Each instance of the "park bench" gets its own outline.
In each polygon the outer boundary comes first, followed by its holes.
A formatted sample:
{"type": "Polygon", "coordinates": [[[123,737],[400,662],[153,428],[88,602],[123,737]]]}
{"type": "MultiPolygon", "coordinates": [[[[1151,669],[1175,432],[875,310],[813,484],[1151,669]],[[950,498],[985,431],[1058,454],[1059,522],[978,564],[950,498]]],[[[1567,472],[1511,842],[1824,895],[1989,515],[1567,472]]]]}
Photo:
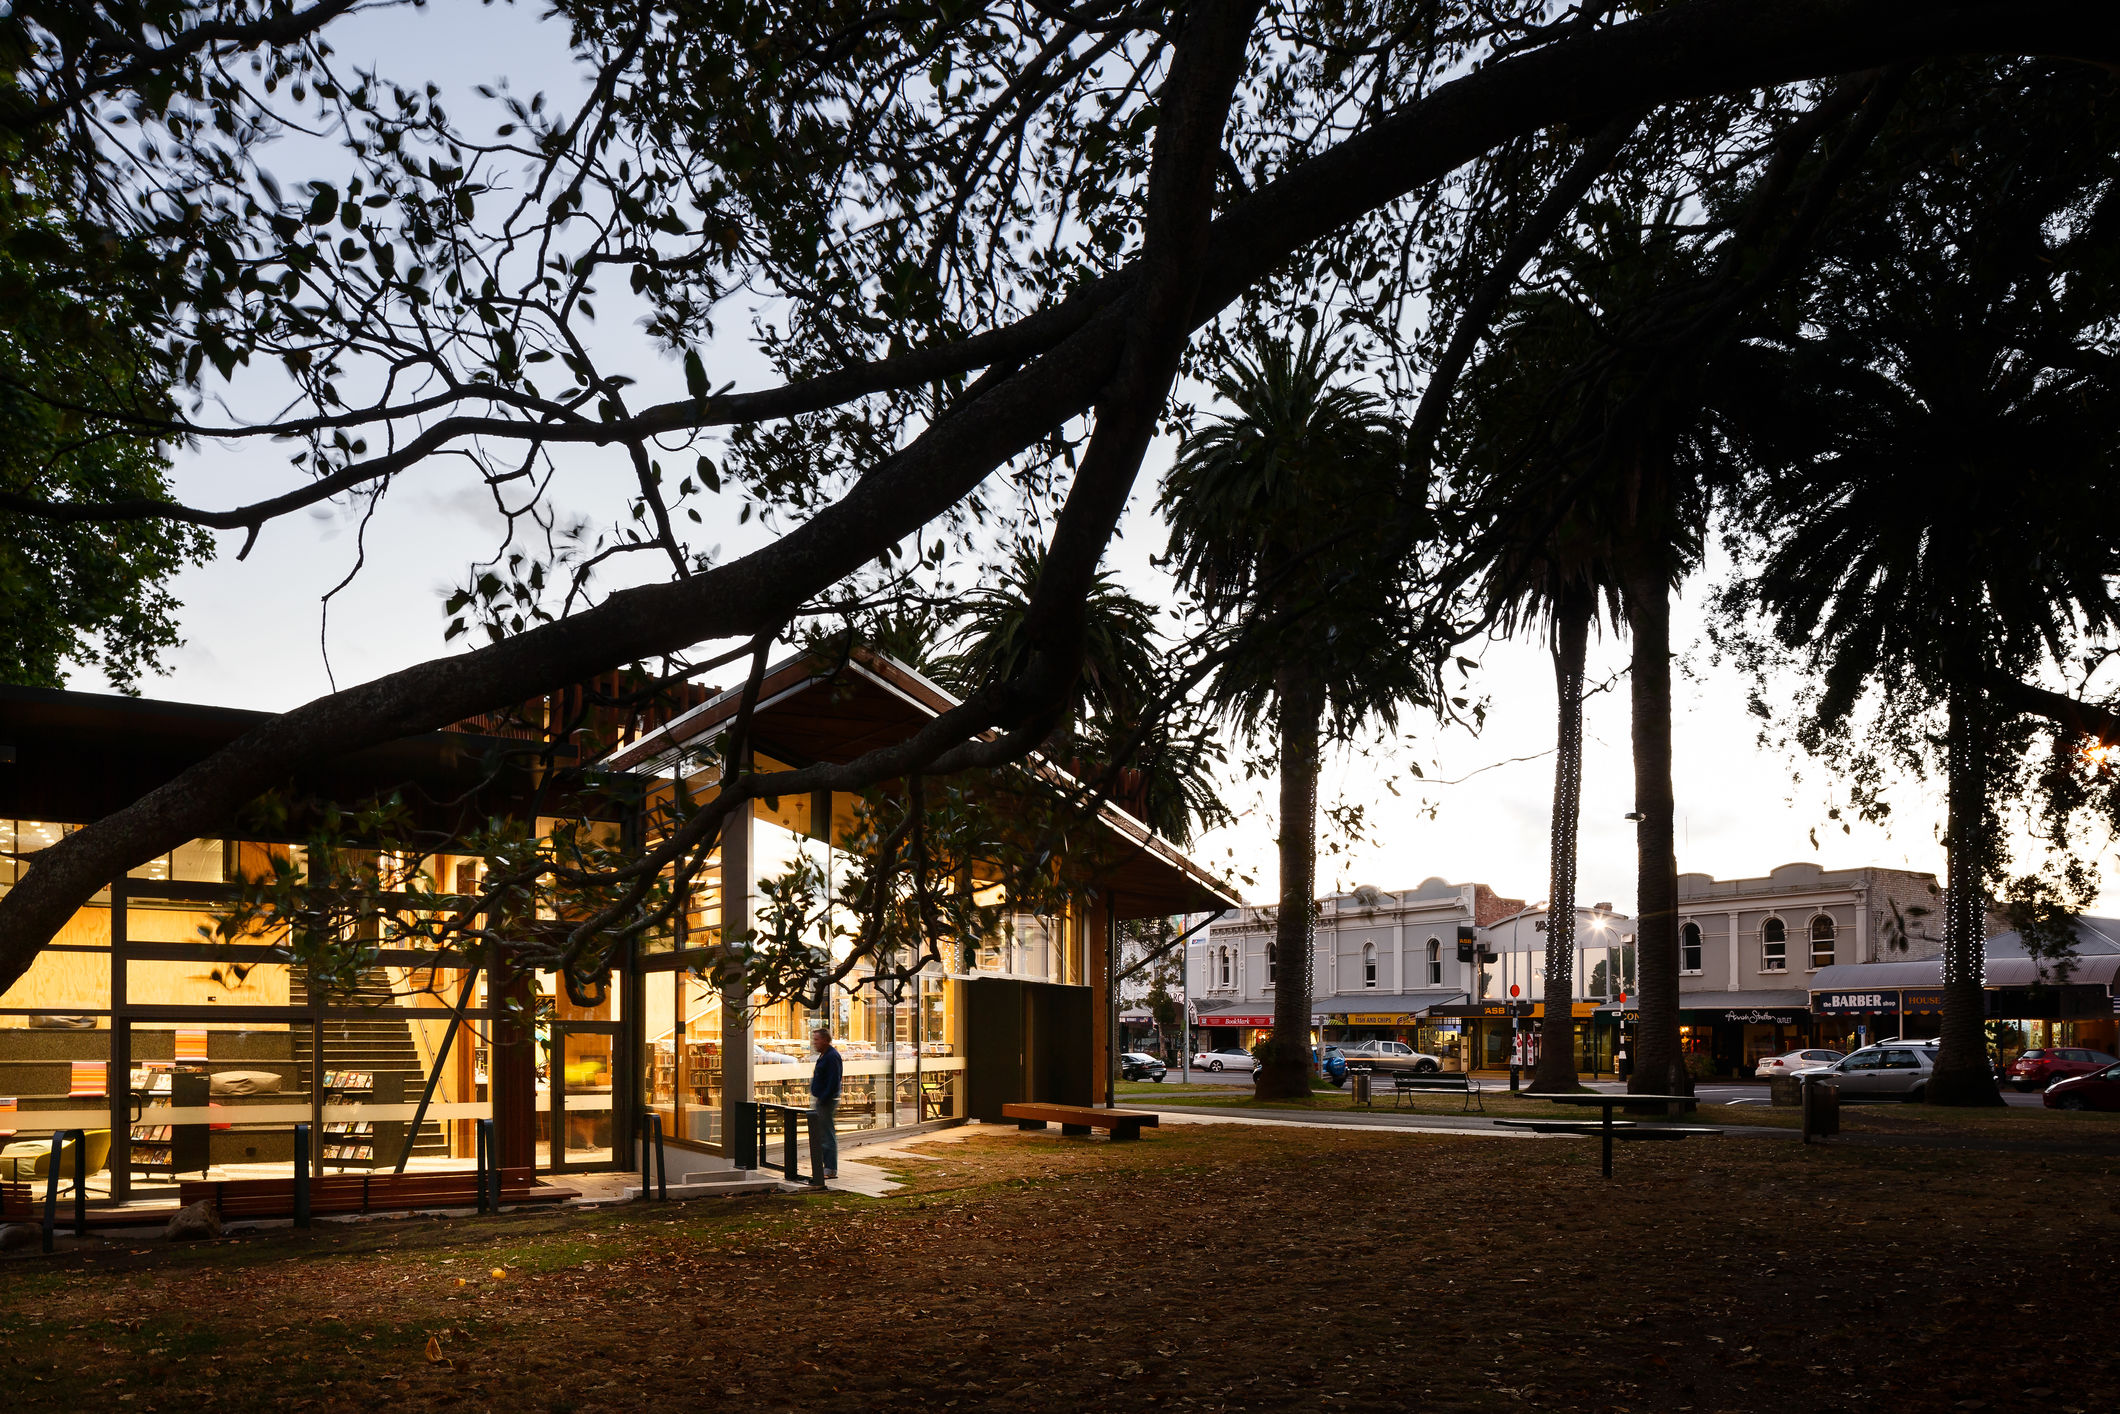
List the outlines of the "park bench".
{"type": "Polygon", "coordinates": [[[1152,1113],[1112,1110],[1043,1103],[1028,1102],[1004,1104],[1001,1112],[1004,1118],[1016,1120],[1019,1130],[1043,1130],[1051,1123],[1058,1123],[1065,1135],[1086,1135],[1096,1128],[1109,1130],[1114,1141],[1139,1139],[1142,1127],[1159,1127],[1159,1117],[1152,1113]]]}
{"type": "Polygon", "coordinates": [[[1470,1112],[1474,1104],[1478,1104],[1480,1112],[1484,1113],[1481,1084],[1477,1079],[1467,1075],[1421,1074],[1395,1074],[1390,1077],[1394,1098],[1394,1109],[1399,1108],[1401,1100],[1418,1094],[1435,1093],[1464,1096],[1463,1112],[1470,1112]]]}
{"type": "MultiPolygon", "coordinates": [[[[475,1169],[426,1173],[372,1173],[321,1175],[310,1180],[310,1212],[317,1214],[378,1212],[479,1206],[475,1169]]],[[[181,1206],[209,1199],[223,1221],[294,1217],[295,1184],[290,1178],[188,1181],[178,1186],[181,1206]]],[[[501,1169],[501,1202],[506,1203],[558,1202],[576,1196],[572,1190],[539,1184],[531,1167],[501,1169]]]]}

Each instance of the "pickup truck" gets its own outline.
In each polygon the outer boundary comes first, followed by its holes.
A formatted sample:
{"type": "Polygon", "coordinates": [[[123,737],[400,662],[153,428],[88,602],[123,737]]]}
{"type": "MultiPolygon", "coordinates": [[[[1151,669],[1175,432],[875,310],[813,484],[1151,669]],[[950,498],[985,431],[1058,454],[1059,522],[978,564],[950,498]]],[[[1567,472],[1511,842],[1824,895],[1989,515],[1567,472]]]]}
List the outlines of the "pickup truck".
{"type": "Polygon", "coordinates": [[[1384,1040],[1372,1040],[1341,1047],[1349,1073],[1406,1072],[1420,1074],[1437,1073],[1441,1068],[1439,1057],[1419,1052],[1403,1042],[1384,1040]]]}

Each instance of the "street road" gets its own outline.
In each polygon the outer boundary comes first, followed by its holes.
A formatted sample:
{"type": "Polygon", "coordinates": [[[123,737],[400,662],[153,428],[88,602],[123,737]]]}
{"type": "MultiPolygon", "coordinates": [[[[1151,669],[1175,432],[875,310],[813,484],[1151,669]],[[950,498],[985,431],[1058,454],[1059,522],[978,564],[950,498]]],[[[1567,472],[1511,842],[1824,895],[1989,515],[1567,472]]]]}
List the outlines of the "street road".
{"type": "MultiPolygon", "coordinates": [[[[1766,1106],[1769,1098],[1765,1082],[1728,1082],[1710,1081],[1701,1083],[1695,1092],[1702,1103],[1766,1106]]],[[[1226,1071],[1216,1074],[1196,1069],[1191,1072],[1190,1084],[1227,1086],[1250,1090],[1253,1082],[1249,1072],[1226,1071]]],[[[2043,1097],[2037,1093],[2021,1093],[2005,1087],[2002,1098],[2012,1107],[2042,1107],[2043,1097]]],[[[1482,1083],[1490,1092],[1507,1090],[1507,1076],[1482,1074],[1482,1083]]],[[[1591,1088],[1603,1091],[1617,1091],[1625,1088],[1616,1081],[1599,1080],[1586,1082],[1591,1088]]],[[[1166,1085],[1178,1085],[1181,1081],[1181,1071],[1173,1065],[1166,1076],[1166,1085]]]]}

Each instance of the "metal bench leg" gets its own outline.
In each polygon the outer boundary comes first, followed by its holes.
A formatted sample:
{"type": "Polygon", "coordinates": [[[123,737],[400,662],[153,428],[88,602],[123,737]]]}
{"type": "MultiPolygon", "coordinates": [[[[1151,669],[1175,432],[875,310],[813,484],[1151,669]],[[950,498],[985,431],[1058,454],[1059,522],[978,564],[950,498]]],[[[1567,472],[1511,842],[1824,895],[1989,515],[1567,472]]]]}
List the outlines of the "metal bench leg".
{"type": "Polygon", "coordinates": [[[1137,1123],[1118,1123],[1112,1127],[1112,1138],[1113,1142],[1128,1141],[1138,1141],[1141,1136],[1141,1125],[1137,1123]]]}
{"type": "Polygon", "coordinates": [[[1060,1128],[1063,1136],[1086,1136],[1092,1133],[1090,1126],[1063,1123],[1060,1128]]]}
{"type": "Polygon", "coordinates": [[[1017,1125],[1018,1131],[1044,1130],[1048,1127],[1047,1122],[1043,1120],[1018,1120],[1017,1125]]]}

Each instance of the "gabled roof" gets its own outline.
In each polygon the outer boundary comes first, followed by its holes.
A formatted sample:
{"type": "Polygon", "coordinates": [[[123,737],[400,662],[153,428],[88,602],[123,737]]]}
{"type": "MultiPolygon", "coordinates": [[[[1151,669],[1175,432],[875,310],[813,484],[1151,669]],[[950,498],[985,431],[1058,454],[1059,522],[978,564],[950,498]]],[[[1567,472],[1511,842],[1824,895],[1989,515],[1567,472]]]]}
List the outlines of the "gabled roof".
{"type": "MultiPolygon", "coordinates": [[[[960,702],[950,692],[891,657],[857,648],[849,660],[836,664],[805,653],[771,666],[763,676],[751,730],[755,750],[793,766],[847,763],[872,750],[900,742],[960,702]]],[[[1236,908],[1236,900],[1206,871],[1128,812],[1106,801],[1098,809],[1099,825],[1124,846],[1121,860],[1102,883],[1121,919],[1236,908]]],[[[658,775],[697,743],[709,740],[735,719],[744,693],[740,687],[723,692],[607,757],[605,768],[658,775]]],[[[1033,756],[1025,767],[1063,791],[1079,784],[1053,763],[1033,756]]]]}

